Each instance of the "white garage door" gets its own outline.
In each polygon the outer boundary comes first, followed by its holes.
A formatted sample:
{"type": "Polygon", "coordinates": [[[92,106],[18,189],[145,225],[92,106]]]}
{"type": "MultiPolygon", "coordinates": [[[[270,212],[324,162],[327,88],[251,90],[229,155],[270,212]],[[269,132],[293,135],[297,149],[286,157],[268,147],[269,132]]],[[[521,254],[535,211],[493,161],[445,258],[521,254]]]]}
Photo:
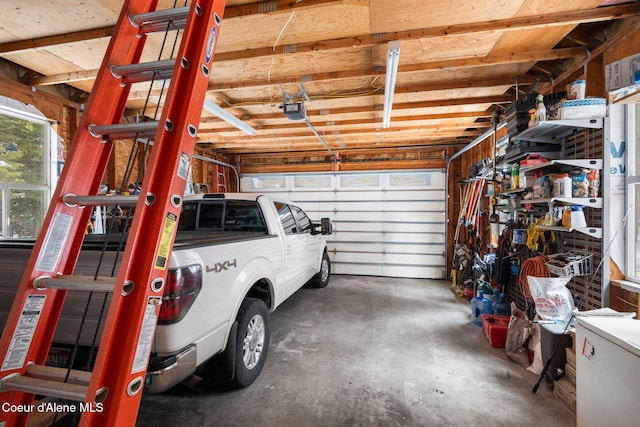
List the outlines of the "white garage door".
{"type": "Polygon", "coordinates": [[[280,174],[242,175],[240,189],[244,192],[276,193],[300,204],[315,222],[322,217],[329,217],[333,221],[334,234],[327,239],[334,273],[395,277],[444,279],[445,275],[445,175],[443,171],[421,171],[319,174],[280,174]]]}

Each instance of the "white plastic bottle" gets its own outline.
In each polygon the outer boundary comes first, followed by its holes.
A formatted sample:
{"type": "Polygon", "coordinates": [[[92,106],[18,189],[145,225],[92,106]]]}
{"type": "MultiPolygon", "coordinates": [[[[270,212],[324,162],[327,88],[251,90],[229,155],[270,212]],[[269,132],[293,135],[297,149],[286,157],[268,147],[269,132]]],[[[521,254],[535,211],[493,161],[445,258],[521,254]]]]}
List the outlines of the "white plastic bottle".
{"type": "Polygon", "coordinates": [[[561,176],[562,184],[561,186],[562,190],[562,195],[561,197],[567,198],[571,198],[572,196],[572,181],[571,176],[570,178],[568,174],[564,174],[561,176]]]}
{"type": "Polygon", "coordinates": [[[546,120],[546,108],[543,101],[543,95],[539,94],[536,98],[536,110],[534,114],[534,121],[537,122],[541,122],[546,120]]]}

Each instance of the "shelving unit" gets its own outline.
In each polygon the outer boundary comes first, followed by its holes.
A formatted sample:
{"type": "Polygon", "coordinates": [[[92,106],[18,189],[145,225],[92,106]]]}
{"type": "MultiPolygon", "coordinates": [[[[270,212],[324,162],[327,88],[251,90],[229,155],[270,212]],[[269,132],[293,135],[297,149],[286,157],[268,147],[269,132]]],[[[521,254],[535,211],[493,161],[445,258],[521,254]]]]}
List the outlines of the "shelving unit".
{"type": "MultiPolygon", "coordinates": [[[[549,144],[562,144],[568,136],[585,129],[599,129],[603,127],[604,119],[600,118],[593,119],[558,120],[539,122],[515,136],[513,140],[538,142],[549,144]]],[[[531,166],[520,166],[520,174],[545,169],[553,171],[565,171],[570,168],[577,167],[588,169],[603,169],[603,159],[553,159],[546,162],[531,166]]],[[[598,209],[603,207],[604,202],[602,197],[581,198],[551,197],[546,198],[523,199],[520,203],[537,205],[544,204],[548,205],[550,211],[555,204],[569,205],[578,205],[598,209]]],[[[537,228],[567,233],[578,232],[600,239],[602,238],[602,227],[570,227],[539,225],[537,228]]],[[[532,190],[531,187],[512,189],[496,194],[499,198],[510,198],[532,190]]],[[[512,208],[504,207],[502,212],[521,212],[522,208],[512,208]]],[[[564,157],[563,151],[553,153],[557,156],[564,157]]],[[[525,158],[526,154],[513,157],[515,158],[525,158]]],[[[544,154],[540,152],[532,152],[531,154],[544,154]]]]}

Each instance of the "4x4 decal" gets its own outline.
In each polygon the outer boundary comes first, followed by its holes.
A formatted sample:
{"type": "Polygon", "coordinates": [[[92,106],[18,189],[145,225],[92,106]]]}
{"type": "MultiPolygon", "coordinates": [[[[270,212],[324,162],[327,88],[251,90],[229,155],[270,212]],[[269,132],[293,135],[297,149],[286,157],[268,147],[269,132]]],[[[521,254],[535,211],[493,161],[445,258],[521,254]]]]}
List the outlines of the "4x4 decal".
{"type": "Polygon", "coordinates": [[[214,273],[218,273],[225,270],[229,270],[231,268],[236,268],[237,264],[236,259],[234,259],[230,261],[228,260],[221,263],[216,263],[212,268],[208,265],[206,265],[206,272],[208,273],[212,272],[214,273]]]}

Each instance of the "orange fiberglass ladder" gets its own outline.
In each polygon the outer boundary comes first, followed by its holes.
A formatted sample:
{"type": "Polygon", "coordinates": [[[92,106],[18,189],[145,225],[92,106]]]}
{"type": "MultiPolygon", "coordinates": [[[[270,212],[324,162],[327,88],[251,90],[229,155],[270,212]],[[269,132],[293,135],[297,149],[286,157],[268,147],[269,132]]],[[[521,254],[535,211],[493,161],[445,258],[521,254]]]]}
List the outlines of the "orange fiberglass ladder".
{"type": "Polygon", "coordinates": [[[167,10],[156,10],[158,0],[126,0],[89,99],[60,180],[55,192],[8,318],[0,343],[0,401],[9,411],[0,411],[0,427],[26,425],[29,412],[21,410],[32,403],[35,395],[76,401],[81,409],[80,426],[96,426],[135,425],[149,357],[190,162],[193,151],[225,4],[225,0],[193,0],[190,6],[167,10]],[[87,372],[44,366],[66,294],[69,289],[91,292],[113,291],[93,371],[87,372]],[[74,270],[93,206],[114,204],[135,205],[135,212],[117,277],[73,276],[74,270]],[[147,165],[140,196],[117,196],[106,199],[97,195],[112,151],[113,140],[139,138],[153,138],[154,142],[147,165]],[[170,78],[170,84],[159,120],[121,125],[131,83],[170,78]],[[162,60],[150,63],[140,63],[147,34],[169,30],[182,31],[180,46],[175,60],[162,60]]]}

